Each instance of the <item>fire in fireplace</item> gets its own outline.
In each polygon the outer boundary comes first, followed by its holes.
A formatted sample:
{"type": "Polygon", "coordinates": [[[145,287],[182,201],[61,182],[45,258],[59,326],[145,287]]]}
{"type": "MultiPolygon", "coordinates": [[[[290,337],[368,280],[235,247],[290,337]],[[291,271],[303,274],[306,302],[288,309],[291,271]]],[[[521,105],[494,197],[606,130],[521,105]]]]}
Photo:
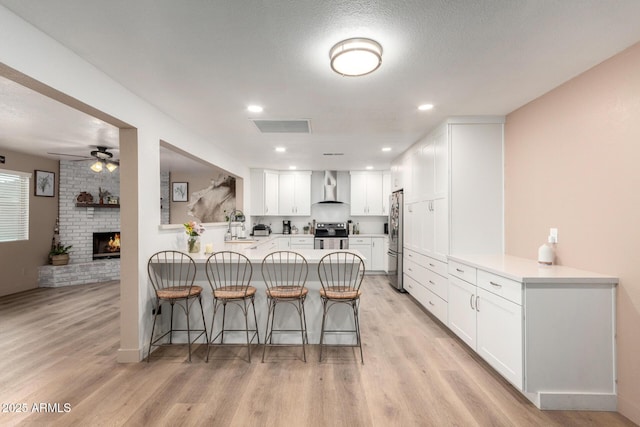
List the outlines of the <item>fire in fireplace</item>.
{"type": "Polygon", "coordinates": [[[120,258],[120,231],[115,232],[103,232],[93,233],[93,259],[120,258]]]}

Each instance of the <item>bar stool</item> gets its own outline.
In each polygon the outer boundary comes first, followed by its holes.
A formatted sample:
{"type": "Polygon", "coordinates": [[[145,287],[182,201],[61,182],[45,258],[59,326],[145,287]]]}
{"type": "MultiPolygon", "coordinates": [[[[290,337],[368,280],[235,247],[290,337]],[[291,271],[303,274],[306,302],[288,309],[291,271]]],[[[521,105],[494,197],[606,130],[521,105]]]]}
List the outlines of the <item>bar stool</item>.
{"type": "Polygon", "coordinates": [[[256,337],[258,345],[260,342],[257,327],[257,319],[254,301],[256,292],[256,288],[250,285],[252,274],[252,265],[248,258],[242,254],[231,251],[221,251],[213,254],[208,258],[205,264],[205,270],[213,295],[213,316],[206,360],[208,361],[210,348],[214,345],[224,345],[224,332],[245,332],[248,355],[248,361],[251,362],[251,344],[256,337]],[[244,316],[245,325],[244,329],[230,329],[225,327],[226,309],[229,303],[240,308],[244,316]],[[223,310],[221,331],[214,336],[214,325],[217,312],[221,305],[223,310]],[[249,306],[252,307],[255,327],[250,330],[248,319],[249,306]],[[220,343],[214,343],[220,336],[220,343]]]}
{"type": "Polygon", "coordinates": [[[337,344],[332,346],[358,347],[360,350],[361,360],[364,364],[361,340],[359,318],[359,304],[361,293],[360,287],[364,276],[365,268],[362,258],[351,252],[333,252],[322,257],[318,265],[318,273],[322,288],[320,292],[323,308],[323,314],[320,341],[320,361],[322,361],[322,355],[325,333],[333,333],[337,334],[354,333],[356,338],[356,345],[337,344]],[[331,330],[325,329],[327,316],[331,307],[337,304],[345,304],[350,305],[353,311],[354,329],[335,329],[331,330]]]}
{"type": "Polygon", "coordinates": [[[201,299],[202,287],[194,285],[196,270],[196,265],[193,259],[188,255],[177,251],[170,250],[158,252],[151,256],[148,262],[148,276],[155,290],[154,315],[147,360],[149,362],[152,347],[156,347],[167,344],[157,344],[169,334],[169,345],[172,344],[173,332],[187,332],[187,340],[189,352],[188,361],[191,362],[191,347],[203,334],[207,338],[206,324],[201,299]],[[170,329],[160,336],[154,339],[154,335],[157,318],[160,312],[160,307],[163,302],[168,302],[171,307],[170,329]],[[200,305],[203,324],[203,329],[191,330],[190,315],[191,306],[196,299],[200,305]],[[174,306],[177,304],[186,314],[186,329],[173,329],[174,306]],[[192,341],[191,337],[192,332],[200,332],[192,341]]]}
{"type": "Polygon", "coordinates": [[[268,306],[268,314],[265,335],[265,342],[263,348],[262,362],[264,362],[266,350],[268,346],[293,346],[289,344],[273,344],[273,333],[301,333],[303,359],[306,363],[306,353],[305,346],[308,342],[304,304],[308,291],[305,285],[308,274],[308,265],[306,259],[298,253],[289,251],[278,251],[269,254],[263,259],[261,271],[265,283],[268,306]],[[274,328],[274,320],[278,303],[284,303],[291,304],[296,310],[298,314],[300,325],[299,329],[290,329],[274,328]]]}

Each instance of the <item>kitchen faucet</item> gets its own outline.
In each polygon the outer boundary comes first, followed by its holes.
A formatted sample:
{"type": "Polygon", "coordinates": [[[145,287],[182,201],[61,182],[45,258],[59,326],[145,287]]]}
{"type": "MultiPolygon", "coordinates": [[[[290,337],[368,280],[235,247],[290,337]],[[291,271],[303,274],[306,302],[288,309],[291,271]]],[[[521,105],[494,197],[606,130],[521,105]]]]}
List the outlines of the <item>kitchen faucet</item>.
{"type": "Polygon", "coordinates": [[[232,231],[232,222],[237,221],[238,221],[242,222],[244,227],[244,225],[245,217],[242,211],[234,208],[231,213],[230,212],[228,219],[229,217],[228,229],[225,235],[225,241],[228,241],[238,237],[237,236],[233,236],[232,231]]]}

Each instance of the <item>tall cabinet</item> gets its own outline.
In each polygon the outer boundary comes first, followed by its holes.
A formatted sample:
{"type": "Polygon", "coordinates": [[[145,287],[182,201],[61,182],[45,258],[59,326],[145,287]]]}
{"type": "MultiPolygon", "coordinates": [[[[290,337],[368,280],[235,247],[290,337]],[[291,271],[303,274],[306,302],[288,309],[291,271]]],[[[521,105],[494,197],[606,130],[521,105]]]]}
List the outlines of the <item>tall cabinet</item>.
{"type": "Polygon", "coordinates": [[[405,219],[404,238],[405,254],[413,256],[412,262],[404,263],[413,269],[403,272],[411,286],[406,289],[419,301],[431,301],[425,307],[446,323],[450,293],[465,292],[465,288],[460,287],[443,291],[443,287],[434,287],[434,282],[446,280],[447,256],[451,254],[503,254],[503,133],[504,117],[458,117],[449,119],[411,148],[391,169],[405,171],[401,176],[405,195],[404,215],[405,219]],[[420,267],[426,270],[423,274],[417,275],[420,267]],[[422,277],[432,277],[428,281],[422,277]]]}

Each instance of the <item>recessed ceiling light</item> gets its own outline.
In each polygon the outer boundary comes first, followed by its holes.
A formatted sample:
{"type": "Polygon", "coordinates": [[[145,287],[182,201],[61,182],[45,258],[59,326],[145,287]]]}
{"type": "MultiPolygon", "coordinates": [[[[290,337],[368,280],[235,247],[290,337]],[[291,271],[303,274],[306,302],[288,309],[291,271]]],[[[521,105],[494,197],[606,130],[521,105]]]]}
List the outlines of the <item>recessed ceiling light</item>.
{"type": "Polygon", "coordinates": [[[289,166],[289,169],[291,170],[295,170],[298,168],[295,166],[289,166]]]}
{"type": "Polygon", "coordinates": [[[277,152],[286,152],[286,148],[284,147],[276,147],[275,150],[277,152]]]}
{"type": "Polygon", "coordinates": [[[373,166],[366,166],[367,171],[368,170],[372,170],[373,168],[373,166]]]}
{"type": "Polygon", "coordinates": [[[382,148],[383,153],[384,152],[388,152],[391,151],[391,147],[386,147],[382,148]]]}
{"type": "Polygon", "coordinates": [[[430,110],[434,108],[434,105],[432,104],[423,104],[418,107],[418,109],[421,111],[425,111],[430,110]]]}
{"type": "Polygon", "coordinates": [[[344,76],[362,76],[371,73],[381,66],[382,58],[382,46],[376,41],[366,38],[351,38],[338,43],[331,48],[329,53],[331,67],[335,72],[344,76]]]}
{"type": "Polygon", "coordinates": [[[263,107],[258,105],[249,105],[247,108],[248,111],[251,112],[255,113],[259,113],[263,112],[263,107]]]}

